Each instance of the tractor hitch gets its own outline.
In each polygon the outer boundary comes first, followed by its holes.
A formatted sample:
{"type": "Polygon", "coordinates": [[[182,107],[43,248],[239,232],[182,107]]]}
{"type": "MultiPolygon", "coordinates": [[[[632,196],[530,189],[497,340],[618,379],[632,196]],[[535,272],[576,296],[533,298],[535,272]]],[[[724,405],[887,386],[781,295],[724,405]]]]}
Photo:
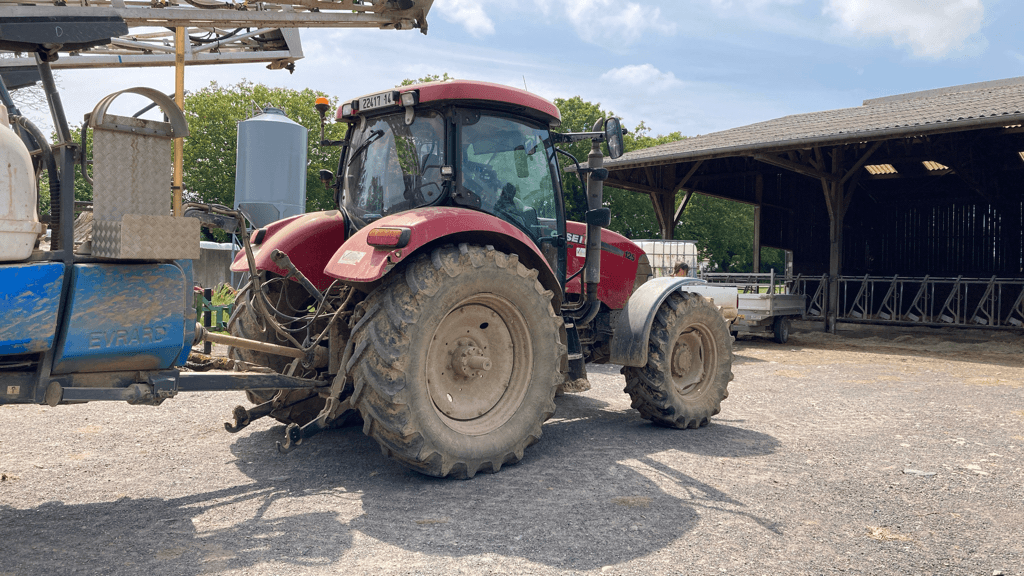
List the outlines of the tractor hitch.
{"type": "Polygon", "coordinates": [[[326,404],[317,418],[300,427],[293,422],[286,427],[284,443],[278,442],[276,447],[280,453],[287,454],[291,452],[305,440],[318,434],[328,428],[328,419],[331,414],[343,414],[353,408],[349,399],[340,401],[333,397],[328,397],[326,404]]]}
{"type": "Polygon", "coordinates": [[[231,433],[236,433],[246,427],[253,421],[266,416],[270,414],[275,408],[274,404],[275,400],[271,400],[250,409],[244,407],[239,405],[234,408],[233,413],[234,423],[226,422],[224,424],[225,429],[231,433]]]}

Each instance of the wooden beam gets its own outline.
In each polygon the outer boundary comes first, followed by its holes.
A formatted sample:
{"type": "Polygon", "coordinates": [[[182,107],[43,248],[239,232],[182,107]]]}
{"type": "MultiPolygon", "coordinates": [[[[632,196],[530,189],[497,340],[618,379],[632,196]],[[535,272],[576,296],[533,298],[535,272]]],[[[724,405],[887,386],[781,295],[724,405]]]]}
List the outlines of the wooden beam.
{"type": "Polygon", "coordinates": [[[813,178],[831,180],[835,179],[835,175],[826,173],[820,170],[784,159],[777,156],[762,154],[756,154],[751,157],[761,162],[782,168],[794,172],[813,178]]]}
{"type": "Polygon", "coordinates": [[[759,175],[755,177],[755,200],[757,203],[754,208],[753,253],[753,273],[760,273],[761,225],[761,215],[764,185],[763,176],[759,175]]]}
{"type": "Polygon", "coordinates": [[[650,194],[661,194],[666,192],[665,190],[633,182],[621,180],[610,177],[605,181],[605,186],[609,186],[636,192],[650,194]]]}
{"type": "Polygon", "coordinates": [[[685,187],[686,184],[690,179],[693,176],[703,163],[703,160],[696,161],[694,164],[678,183],[674,186],[673,191],[677,191],[685,187]]]}
{"type": "Polygon", "coordinates": [[[681,215],[687,206],[694,193],[693,189],[688,189],[683,199],[675,212],[673,219],[673,229],[677,225],[681,215]]]}
{"type": "Polygon", "coordinates": [[[649,185],[653,188],[657,188],[655,181],[654,174],[651,166],[645,166],[643,169],[649,185]]]}
{"type": "MultiPolygon", "coordinates": [[[[665,192],[664,190],[656,189],[636,183],[609,178],[605,181],[605,185],[638,193],[647,194],[660,194],[665,192]]],[[[717,193],[698,188],[689,188],[687,189],[702,195],[741,203],[749,205],[755,205],[752,201],[727,196],[717,193]]]]}
{"type": "Polygon", "coordinates": [[[874,143],[860,158],[849,171],[848,170],[841,180],[841,184],[845,184],[856,171],[860,170],[875,151],[886,141],[881,140],[874,143]]]}

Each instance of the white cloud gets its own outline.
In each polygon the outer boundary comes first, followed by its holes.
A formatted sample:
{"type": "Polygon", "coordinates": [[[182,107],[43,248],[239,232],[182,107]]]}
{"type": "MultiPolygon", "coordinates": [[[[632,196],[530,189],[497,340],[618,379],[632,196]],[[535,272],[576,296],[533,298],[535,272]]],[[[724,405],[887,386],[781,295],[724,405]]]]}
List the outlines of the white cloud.
{"type": "Polygon", "coordinates": [[[890,37],[896,46],[908,46],[914,56],[937,59],[944,58],[954,52],[961,52],[984,47],[987,43],[983,37],[974,36],[980,31],[984,15],[982,0],[827,0],[823,13],[833,16],[847,32],[857,35],[890,37]]]}
{"type": "Polygon", "coordinates": [[[711,4],[720,9],[728,9],[743,8],[749,11],[759,11],[776,4],[786,6],[800,4],[804,0],[711,0],[711,4]]]}
{"type": "Polygon", "coordinates": [[[682,82],[671,72],[662,72],[650,64],[630,65],[610,70],[601,75],[601,81],[612,83],[619,88],[637,89],[647,93],[658,92],[681,86],[682,82]]]}
{"type": "Polygon", "coordinates": [[[453,23],[462,25],[467,32],[477,38],[493,34],[495,30],[494,23],[485,12],[482,3],[476,0],[437,0],[432,6],[432,10],[436,11],[446,20],[453,23]]]}
{"type": "Polygon", "coordinates": [[[618,45],[629,45],[643,38],[648,31],[668,35],[675,34],[676,23],[664,21],[660,8],[643,6],[635,2],[622,2],[618,0],[564,0],[566,13],[572,26],[584,41],[612,48],[618,45]]]}

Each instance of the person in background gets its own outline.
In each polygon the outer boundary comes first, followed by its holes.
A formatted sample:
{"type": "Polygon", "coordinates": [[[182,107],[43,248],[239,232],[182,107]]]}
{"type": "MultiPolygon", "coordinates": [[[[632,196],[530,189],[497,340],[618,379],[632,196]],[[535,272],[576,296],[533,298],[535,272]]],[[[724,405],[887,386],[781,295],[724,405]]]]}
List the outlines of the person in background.
{"type": "Polygon", "coordinates": [[[681,261],[675,265],[673,277],[685,277],[689,275],[689,266],[685,262],[681,261]]]}

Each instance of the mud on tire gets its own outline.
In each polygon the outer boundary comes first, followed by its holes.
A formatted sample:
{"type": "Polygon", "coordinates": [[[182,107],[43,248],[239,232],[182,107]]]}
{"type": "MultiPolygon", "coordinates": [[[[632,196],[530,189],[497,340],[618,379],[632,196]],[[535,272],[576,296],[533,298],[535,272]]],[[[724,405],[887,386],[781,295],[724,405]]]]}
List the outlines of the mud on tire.
{"type": "Polygon", "coordinates": [[[626,379],[625,391],[632,399],[632,407],[638,410],[642,417],[662,426],[677,428],[697,428],[708,424],[711,417],[719,413],[721,401],[728,397],[727,385],[732,379],[732,352],[729,330],[719,311],[708,301],[699,295],[674,292],[662,303],[657,312],[649,341],[648,360],[646,366],[622,368],[626,379]]]}
{"type": "Polygon", "coordinates": [[[364,433],[378,441],[383,453],[412,469],[431,476],[469,478],[480,472],[496,472],[504,465],[521,461],[525,449],[541,438],[541,424],[555,413],[554,394],[568,363],[563,321],[552,309],[552,294],[537,280],[538,272],[521,264],[517,257],[486,247],[464,244],[443,246],[418,256],[398,269],[358,307],[353,328],[354,350],[349,366],[354,382],[353,400],[364,418],[364,433]]]}

